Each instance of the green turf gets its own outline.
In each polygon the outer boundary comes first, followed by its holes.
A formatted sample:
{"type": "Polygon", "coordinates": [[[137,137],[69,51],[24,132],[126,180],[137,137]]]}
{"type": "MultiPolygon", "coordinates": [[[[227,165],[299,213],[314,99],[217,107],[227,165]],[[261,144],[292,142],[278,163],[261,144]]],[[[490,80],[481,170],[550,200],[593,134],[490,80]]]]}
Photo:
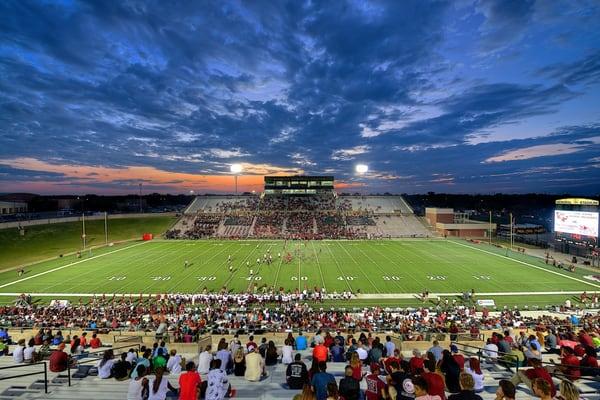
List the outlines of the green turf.
{"type": "MultiPolygon", "coordinates": [[[[0,274],[0,293],[159,293],[172,292],[197,293],[204,289],[217,290],[223,287],[236,292],[245,291],[253,283],[291,290],[326,286],[328,292],[349,290],[374,295],[374,299],[364,299],[360,301],[391,305],[398,301],[384,298],[386,294],[413,294],[427,290],[433,293],[455,293],[475,289],[476,293],[550,292],[598,290],[598,283],[577,281],[569,278],[582,279],[583,272],[570,273],[546,266],[542,261],[521,254],[511,253],[511,258],[505,258],[506,251],[483,245],[475,245],[462,241],[422,240],[289,242],[285,250],[283,241],[266,240],[262,241],[156,241],[94,251],[85,261],[71,257],[28,268],[24,281],[19,281],[14,272],[0,274]],[[274,264],[256,266],[256,259],[266,253],[269,248],[274,258],[274,264]],[[293,255],[292,263],[284,263],[276,254],[289,252],[293,255]],[[234,272],[230,274],[227,267],[228,254],[233,257],[234,272]],[[39,276],[35,275],[58,266],[65,268],[39,276]],[[255,275],[251,277],[245,261],[249,261],[255,275]],[[519,263],[515,259],[537,266],[541,269],[519,263]],[[184,269],[186,259],[192,265],[184,269]]],[[[512,302],[527,301],[528,295],[513,297],[512,302]]],[[[538,304],[543,302],[543,296],[538,293],[535,299],[538,304]]]]}
{"type": "MultiPolygon", "coordinates": [[[[81,232],[81,222],[69,222],[67,223],[51,224],[27,227],[25,236],[20,236],[17,228],[0,229],[0,269],[35,262],[78,250],[82,247],[81,232]]],[[[153,217],[109,219],[109,241],[118,241],[136,238],[140,238],[141,234],[147,232],[155,234],[163,233],[175,220],[175,216],[157,216],[153,217]]],[[[105,241],[103,220],[86,221],[86,233],[88,246],[102,245],[105,241]]]]}

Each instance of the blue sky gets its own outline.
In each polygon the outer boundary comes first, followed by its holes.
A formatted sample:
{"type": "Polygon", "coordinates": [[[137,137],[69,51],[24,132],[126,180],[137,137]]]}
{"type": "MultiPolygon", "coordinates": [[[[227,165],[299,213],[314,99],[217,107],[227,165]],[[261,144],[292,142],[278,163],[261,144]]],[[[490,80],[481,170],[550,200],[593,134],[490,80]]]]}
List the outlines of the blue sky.
{"type": "Polygon", "coordinates": [[[166,192],[205,191],[231,191],[230,163],[242,163],[245,169],[239,183],[242,189],[259,189],[263,174],[332,174],[346,187],[365,185],[373,192],[530,192],[598,194],[600,190],[600,6],[597,1],[351,1],[153,2],[149,1],[0,1],[0,192],[19,191],[47,193],[129,193],[141,182],[147,190],[166,192]],[[353,173],[356,163],[369,164],[369,174],[359,178],[353,173]]]}

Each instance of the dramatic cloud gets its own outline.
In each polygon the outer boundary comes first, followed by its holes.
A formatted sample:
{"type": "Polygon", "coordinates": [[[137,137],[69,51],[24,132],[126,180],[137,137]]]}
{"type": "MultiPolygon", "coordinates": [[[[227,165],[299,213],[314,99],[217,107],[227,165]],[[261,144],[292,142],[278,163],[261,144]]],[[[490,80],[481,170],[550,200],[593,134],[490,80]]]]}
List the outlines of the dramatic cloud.
{"type": "Polygon", "coordinates": [[[229,192],[231,188],[230,164],[239,163],[245,168],[239,184],[250,190],[260,189],[263,174],[333,174],[344,189],[365,186],[379,192],[460,191],[570,191],[584,194],[597,192],[600,124],[600,36],[597,26],[600,10],[596,4],[564,1],[438,0],[391,0],[334,2],[312,1],[197,2],[171,3],[152,0],[123,2],[78,0],[64,2],[0,1],[0,191],[128,193],[140,182],[158,191],[178,192],[191,190],[229,192]],[[353,172],[357,162],[369,164],[369,173],[359,179],[353,172]],[[537,181],[527,178],[534,171],[537,181]]]}

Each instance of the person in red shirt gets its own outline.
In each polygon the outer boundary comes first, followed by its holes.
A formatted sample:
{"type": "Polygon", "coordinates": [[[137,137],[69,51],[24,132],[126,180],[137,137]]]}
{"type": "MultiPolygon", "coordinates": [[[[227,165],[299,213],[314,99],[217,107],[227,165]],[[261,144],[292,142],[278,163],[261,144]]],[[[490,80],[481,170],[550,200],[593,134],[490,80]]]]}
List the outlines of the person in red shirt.
{"type": "Polygon", "coordinates": [[[413,352],[413,356],[409,361],[409,365],[410,373],[413,375],[417,374],[424,369],[424,360],[421,355],[420,351],[414,348],[413,352]]]}
{"type": "Polygon", "coordinates": [[[101,340],[98,338],[96,333],[95,333],[92,335],[92,339],[91,339],[89,344],[92,349],[96,349],[102,346],[101,340]]]}
{"type": "Polygon", "coordinates": [[[62,372],[66,370],[69,363],[71,363],[73,368],[74,363],[66,352],[64,352],[65,344],[61,343],[56,350],[51,352],[49,359],[49,368],[51,372],[62,372]]]}
{"type": "Polygon", "coordinates": [[[438,395],[442,400],[446,400],[445,390],[445,385],[444,378],[439,374],[435,373],[435,362],[432,360],[425,360],[424,365],[425,372],[422,373],[421,376],[427,383],[427,391],[429,395],[433,396],[438,395]]]}
{"type": "Polygon", "coordinates": [[[597,355],[596,350],[592,347],[586,347],[585,352],[586,353],[580,363],[581,367],[586,367],[581,370],[581,375],[590,376],[598,376],[598,366],[597,355]]]}
{"type": "Polygon", "coordinates": [[[365,377],[366,385],[365,396],[366,400],[379,400],[383,399],[387,396],[385,395],[387,386],[379,377],[380,367],[378,363],[371,363],[370,369],[372,373],[365,377]]]}
{"type": "Polygon", "coordinates": [[[247,349],[251,346],[256,349],[257,348],[258,348],[257,344],[254,341],[254,337],[252,334],[250,337],[249,335],[249,340],[247,344],[246,345],[246,349],[247,349]]]}
{"type": "Polygon", "coordinates": [[[80,338],[80,345],[84,348],[88,346],[87,339],[87,332],[83,332],[80,338]]]}
{"type": "Polygon", "coordinates": [[[322,361],[326,362],[328,357],[328,348],[323,344],[319,344],[314,347],[313,352],[313,358],[314,358],[318,361],[322,361]]]}
{"type": "Polygon", "coordinates": [[[578,335],[578,337],[579,341],[584,348],[587,347],[594,347],[594,344],[592,338],[585,330],[581,330],[578,335]]]}
{"type": "MultiPolygon", "coordinates": [[[[561,363],[559,369],[565,374],[567,378],[573,381],[579,379],[581,376],[581,372],[579,368],[580,364],[579,359],[575,356],[574,351],[571,347],[565,347],[567,346],[561,348],[561,363]]],[[[550,359],[551,363],[555,360],[550,359]]]]}
{"type": "Polygon", "coordinates": [[[539,359],[531,358],[529,362],[533,368],[524,370],[520,369],[516,375],[510,380],[516,386],[520,383],[524,383],[530,390],[534,390],[532,386],[534,381],[538,378],[545,380],[550,385],[551,391],[551,396],[554,397],[556,393],[556,390],[554,385],[550,373],[542,365],[539,359]]]}
{"type": "Polygon", "coordinates": [[[452,356],[456,362],[459,366],[461,371],[464,369],[465,359],[463,355],[459,353],[458,347],[454,344],[450,346],[451,353],[452,351],[452,356]]]}
{"type": "Polygon", "coordinates": [[[199,398],[199,392],[202,380],[199,374],[196,370],[195,363],[191,361],[186,364],[186,372],[181,374],[179,378],[179,400],[195,400],[199,398]]]}
{"type": "Polygon", "coordinates": [[[400,354],[399,349],[394,349],[394,354],[384,359],[383,362],[384,368],[387,374],[391,374],[391,369],[390,364],[395,361],[399,364],[401,363],[400,354]]]}

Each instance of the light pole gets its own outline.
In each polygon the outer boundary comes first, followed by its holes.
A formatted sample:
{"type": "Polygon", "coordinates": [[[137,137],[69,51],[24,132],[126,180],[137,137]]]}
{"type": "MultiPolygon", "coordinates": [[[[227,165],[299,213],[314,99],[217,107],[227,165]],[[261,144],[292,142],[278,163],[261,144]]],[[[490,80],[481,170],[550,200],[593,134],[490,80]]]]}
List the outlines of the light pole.
{"type": "Polygon", "coordinates": [[[239,194],[238,193],[238,174],[242,172],[243,168],[241,164],[233,164],[230,166],[230,170],[233,175],[234,175],[235,191],[235,195],[239,194]]]}
{"type": "MultiPolygon", "coordinates": [[[[355,169],[356,173],[360,176],[365,176],[369,169],[368,165],[364,164],[357,164],[355,167],[355,169]]],[[[364,197],[364,193],[363,191],[363,195],[364,197]]]]}

